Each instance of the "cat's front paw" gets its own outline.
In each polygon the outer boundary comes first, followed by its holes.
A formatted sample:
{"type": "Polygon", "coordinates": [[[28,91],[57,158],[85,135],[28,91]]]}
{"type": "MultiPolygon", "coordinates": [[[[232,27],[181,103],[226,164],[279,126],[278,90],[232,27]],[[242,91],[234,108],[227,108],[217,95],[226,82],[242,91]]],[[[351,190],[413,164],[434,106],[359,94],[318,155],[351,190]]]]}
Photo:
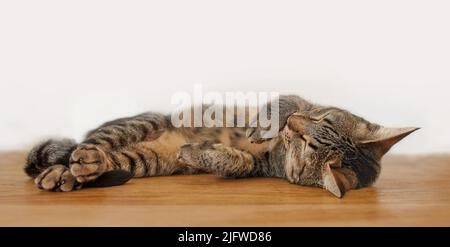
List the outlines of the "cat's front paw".
{"type": "Polygon", "coordinates": [[[49,191],[61,191],[66,192],[81,188],[81,184],[77,182],[75,178],[71,173],[68,167],[61,165],[54,165],[49,167],[36,177],[34,181],[38,188],[49,191]]]}
{"type": "Polygon", "coordinates": [[[269,128],[255,127],[251,127],[253,128],[247,128],[246,132],[246,136],[247,138],[251,143],[255,143],[259,144],[272,139],[278,135],[278,131],[274,131],[269,128]]]}
{"type": "Polygon", "coordinates": [[[222,144],[216,143],[205,142],[203,143],[189,143],[181,146],[178,155],[178,161],[189,166],[210,170],[215,168],[219,163],[227,162],[228,161],[232,162],[232,158],[231,155],[226,155],[230,152],[229,148],[222,144]]]}
{"type": "Polygon", "coordinates": [[[105,152],[100,148],[94,145],[90,144],[80,144],[72,153],[70,159],[70,171],[75,177],[78,182],[81,183],[89,182],[94,180],[107,171],[107,160],[105,152]]]}
{"type": "Polygon", "coordinates": [[[259,128],[248,128],[246,131],[246,136],[251,143],[261,143],[265,141],[261,136],[261,129],[259,128]]]}
{"type": "Polygon", "coordinates": [[[180,147],[180,150],[177,156],[177,160],[182,163],[189,166],[196,167],[200,167],[202,159],[201,157],[203,150],[205,150],[207,146],[210,146],[203,143],[187,143],[180,147]]]}

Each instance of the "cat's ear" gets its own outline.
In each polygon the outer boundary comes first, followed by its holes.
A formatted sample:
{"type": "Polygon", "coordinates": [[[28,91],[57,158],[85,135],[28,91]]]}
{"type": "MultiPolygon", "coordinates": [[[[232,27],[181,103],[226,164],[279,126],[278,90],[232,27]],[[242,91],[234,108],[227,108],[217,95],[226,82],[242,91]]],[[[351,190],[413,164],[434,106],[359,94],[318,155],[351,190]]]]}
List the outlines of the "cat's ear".
{"type": "Polygon", "coordinates": [[[351,177],[350,171],[346,168],[342,168],[340,159],[336,159],[326,163],[324,169],[322,177],[323,181],[323,187],[337,197],[340,198],[344,197],[345,192],[355,187],[356,187],[356,183],[355,179],[351,177]]]}
{"type": "Polygon", "coordinates": [[[367,147],[372,150],[377,157],[381,157],[390,150],[391,147],[402,139],[420,128],[415,127],[399,128],[389,128],[381,127],[374,132],[373,132],[367,140],[362,140],[359,144],[367,147]]]}

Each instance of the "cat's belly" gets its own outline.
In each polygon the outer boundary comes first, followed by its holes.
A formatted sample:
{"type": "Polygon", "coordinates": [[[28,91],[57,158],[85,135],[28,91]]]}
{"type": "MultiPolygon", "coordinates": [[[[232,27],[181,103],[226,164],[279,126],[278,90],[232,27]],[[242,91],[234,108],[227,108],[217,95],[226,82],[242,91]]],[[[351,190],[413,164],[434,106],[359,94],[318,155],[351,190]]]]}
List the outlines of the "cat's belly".
{"type": "Polygon", "coordinates": [[[181,146],[188,143],[201,143],[207,141],[213,143],[221,143],[225,145],[249,152],[254,155],[259,155],[270,150],[273,145],[274,140],[258,144],[249,142],[245,135],[245,129],[235,128],[202,128],[195,130],[178,130],[165,132],[157,139],[146,143],[150,148],[162,156],[171,159],[175,159],[181,146]]]}
{"type": "Polygon", "coordinates": [[[146,145],[160,155],[166,158],[175,159],[181,146],[187,143],[189,143],[189,139],[184,135],[181,133],[172,131],[168,131],[163,133],[160,137],[155,140],[146,143],[146,145]]]}

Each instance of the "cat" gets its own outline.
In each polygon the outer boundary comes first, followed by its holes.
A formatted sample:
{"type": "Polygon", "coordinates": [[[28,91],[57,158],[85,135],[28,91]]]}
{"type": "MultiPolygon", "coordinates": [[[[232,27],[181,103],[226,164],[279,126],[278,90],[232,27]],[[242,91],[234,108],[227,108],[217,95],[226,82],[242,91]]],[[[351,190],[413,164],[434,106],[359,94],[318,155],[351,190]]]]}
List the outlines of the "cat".
{"type": "Polygon", "coordinates": [[[78,144],[72,139],[50,139],[35,146],[29,153],[24,170],[30,177],[34,178],[38,188],[48,191],[73,191],[84,187],[107,186],[122,184],[132,177],[143,177],[182,174],[211,173],[227,178],[241,178],[257,176],[283,178],[295,184],[320,187],[341,198],[348,190],[371,186],[379,176],[381,158],[396,143],[419,128],[388,128],[372,123],[345,110],[311,103],[296,95],[283,95],[265,105],[270,115],[270,106],[275,103],[279,104],[279,135],[272,137],[266,137],[262,134],[265,128],[259,127],[249,127],[249,122],[258,120],[258,115],[250,116],[247,108],[246,128],[190,127],[175,128],[171,123],[170,115],[155,113],[145,113],[135,116],[110,121],[87,133],[85,140],[78,144]]]}

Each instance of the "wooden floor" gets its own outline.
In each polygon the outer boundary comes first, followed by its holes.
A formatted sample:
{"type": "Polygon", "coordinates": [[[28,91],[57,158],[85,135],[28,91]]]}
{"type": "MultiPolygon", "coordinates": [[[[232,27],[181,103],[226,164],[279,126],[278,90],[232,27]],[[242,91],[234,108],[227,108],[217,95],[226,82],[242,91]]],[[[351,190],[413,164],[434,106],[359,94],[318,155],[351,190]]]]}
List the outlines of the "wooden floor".
{"type": "Polygon", "coordinates": [[[292,185],[281,179],[259,178],[232,180],[206,175],[162,177],[135,179],[125,185],[111,188],[89,189],[66,193],[59,192],[46,192],[38,190],[22,171],[25,156],[24,152],[0,152],[0,226],[450,226],[450,155],[420,156],[389,156],[384,159],[382,175],[374,187],[348,192],[343,199],[338,199],[320,189],[292,185]]]}

